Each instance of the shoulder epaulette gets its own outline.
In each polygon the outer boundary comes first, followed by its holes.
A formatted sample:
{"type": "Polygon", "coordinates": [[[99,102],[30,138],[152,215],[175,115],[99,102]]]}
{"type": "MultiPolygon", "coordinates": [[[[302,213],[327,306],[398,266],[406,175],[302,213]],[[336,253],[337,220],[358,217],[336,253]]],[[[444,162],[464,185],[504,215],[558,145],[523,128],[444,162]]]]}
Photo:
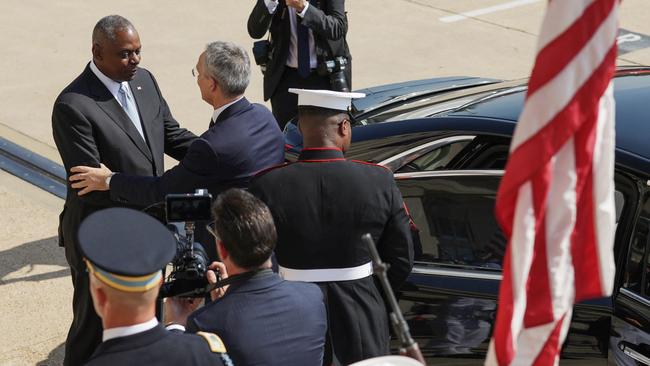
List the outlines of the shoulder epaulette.
{"type": "Polygon", "coordinates": [[[213,333],[204,332],[198,331],[196,334],[204,338],[209,345],[210,349],[213,353],[226,353],[226,348],[223,342],[220,337],[213,333]]]}
{"type": "Polygon", "coordinates": [[[365,161],[359,160],[348,160],[355,163],[362,164],[366,165],[379,167],[389,171],[391,170],[382,165],[377,164],[365,161]]]}
{"type": "Polygon", "coordinates": [[[261,170],[252,175],[254,176],[252,177],[257,177],[265,174],[273,170],[287,166],[293,163],[291,162],[283,162],[285,163],[278,164],[261,170]]]}

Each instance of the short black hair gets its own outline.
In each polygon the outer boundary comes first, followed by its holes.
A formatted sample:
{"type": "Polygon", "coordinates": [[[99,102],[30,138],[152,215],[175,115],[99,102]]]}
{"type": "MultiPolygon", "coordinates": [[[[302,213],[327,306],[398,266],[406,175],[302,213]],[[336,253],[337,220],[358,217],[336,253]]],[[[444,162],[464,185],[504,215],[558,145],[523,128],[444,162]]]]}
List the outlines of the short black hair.
{"type": "Polygon", "coordinates": [[[259,199],[250,193],[242,189],[232,188],[220,194],[214,203],[212,211],[215,222],[215,228],[225,248],[232,257],[233,262],[241,268],[257,268],[270,258],[276,243],[277,237],[274,221],[269,208],[259,199]]]}
{"type": "Polygon", "coordinates": [[[299,118],[304,116],[308,116],[324,120],[337,115],[344,114],[348,115],[348,112],[346,111],[339,110],[321,107],[315,106],[298,106],[298,114],[299,118]]]}

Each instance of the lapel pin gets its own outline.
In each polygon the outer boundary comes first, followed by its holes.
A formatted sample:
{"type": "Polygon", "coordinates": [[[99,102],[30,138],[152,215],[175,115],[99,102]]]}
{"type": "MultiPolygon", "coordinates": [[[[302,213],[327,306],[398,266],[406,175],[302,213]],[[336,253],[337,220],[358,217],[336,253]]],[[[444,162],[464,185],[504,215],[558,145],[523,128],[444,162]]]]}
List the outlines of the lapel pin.
{"type": "Polygon", "coordinates": [[[137,90],[141,90],[143,88],[141,86],[137,86],[137,90]]]}

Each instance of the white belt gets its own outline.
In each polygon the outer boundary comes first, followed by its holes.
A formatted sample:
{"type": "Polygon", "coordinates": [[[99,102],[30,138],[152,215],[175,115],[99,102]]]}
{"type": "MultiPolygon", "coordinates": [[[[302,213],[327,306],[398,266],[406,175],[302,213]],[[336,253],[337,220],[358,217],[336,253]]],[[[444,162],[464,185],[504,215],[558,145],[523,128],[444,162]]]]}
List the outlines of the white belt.
{"type": "Polygon", "coordinates": [[[298,269],[292,269],[280,266],[279,267],[279,273],[282,278],[286,280],[309,282],[331,282],[356,280],[370,276],[373,272],[373,267],[371,261],[360,266],[345,268],[319,269],[310,269],[306,270],[298,269]]]}

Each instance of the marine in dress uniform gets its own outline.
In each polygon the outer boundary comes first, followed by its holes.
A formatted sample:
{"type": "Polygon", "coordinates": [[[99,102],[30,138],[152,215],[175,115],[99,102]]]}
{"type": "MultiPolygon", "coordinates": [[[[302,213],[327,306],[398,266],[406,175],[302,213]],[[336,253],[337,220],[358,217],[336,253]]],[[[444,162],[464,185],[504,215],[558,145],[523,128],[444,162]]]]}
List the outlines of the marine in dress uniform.
{"type": "Polygon", "coordinates": [[[82,223],[79,230],[79,241],[90,279],[90,289],[95,309],[100,317],[104,328],[102,342],[88,361],[87,365],[228,365],[232,364],[221,339],[213,333],[199,333],[191,335],[166,330],[155,318],[155,303],[163,276],[161,268],[171,261],[176,251],[176,244],[172,235],[164,226],[145,214],[127,208],[111,208],[93,213],[82,223]]]}
{"type": "Polygon", "coordinates": [[[402,199],[391,172],[380,166],[363,162],[346,160],[343,154],[349,145],[351,136],[349,117],[345,112],[350,105],[351,97],[358,97],[359,93],[348,93],[291,89],[299,93],[299,127],[304,139],[304,147],[297,162],[271,168],[257,175],[250,186],[250,191],[259,197],[269,206],[274,218],[278,234],[278,242],[275,252],[281,276],[288,280],[312,282],[319,284],[326,298],[329,326],[328,335],[334,355],[333,362],[345,364],[389,353],[389,326],[386,308],[379,289],[372,277],[372,266],[367,247],[361,241],[362,234],[370,233],[376,242],[382,260],[390,264],[389,280],[395,290],[402,284],[410,272],[413,262],[413,246],[408,217],[402,199]]]}

